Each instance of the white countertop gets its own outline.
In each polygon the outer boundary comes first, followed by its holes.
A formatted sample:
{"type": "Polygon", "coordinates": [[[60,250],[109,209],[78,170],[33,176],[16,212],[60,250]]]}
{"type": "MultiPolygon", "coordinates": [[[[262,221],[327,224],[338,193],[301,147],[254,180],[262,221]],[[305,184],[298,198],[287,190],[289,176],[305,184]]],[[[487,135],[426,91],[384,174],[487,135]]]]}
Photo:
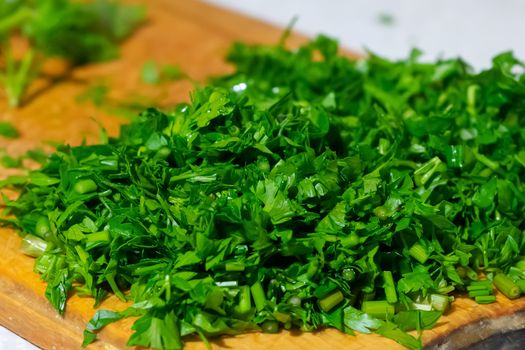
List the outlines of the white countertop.
{"type": "MultiPolygon", "coordinates": [[[[294,16],[299,16],[295,28],[301,32],[313,36],[319,33],[324,33],[338,39],[344,47],[358,51],[362,51],[366,48],[378,54],[391,58],[402,58],[407,56],[411,48],[415,46],[423,50],[426,58],[450,57],[461,56],[476,68],[481,69],[489,66],[493,54],[512,49],[519,58],[525,59],[525,22],[522,17],[525,12],[525,1],[516,0],[330,0],[209,0],[209,2],[225,6],[282,26],[287,25],[294,16]]],[[[0,326],[0,350],[33,350],[38,348],[0,326]]]]}
{"type": "Polygon", "coordinates": [[[339,40],[344,47],[362,52],[366,48],[378,54],[391,58],[406,58],[412,47],[418,47],[427,54],[423,58],[453,57],[460,56],[477,68],[488,67],[494,54],[512,49],[518,57],[525,59],[525,22],[523,18],[525,11],[525,1],[518,0],[322,0],[208,0],[206,1],[234,9],[282,26],[287,25],[294,16],[299,16],[295,28],[301,32],[313,36],[319,33],[327,34],[339,40]],[[382,17],[389,17],[392,21],[381,20],[382,17]]]}

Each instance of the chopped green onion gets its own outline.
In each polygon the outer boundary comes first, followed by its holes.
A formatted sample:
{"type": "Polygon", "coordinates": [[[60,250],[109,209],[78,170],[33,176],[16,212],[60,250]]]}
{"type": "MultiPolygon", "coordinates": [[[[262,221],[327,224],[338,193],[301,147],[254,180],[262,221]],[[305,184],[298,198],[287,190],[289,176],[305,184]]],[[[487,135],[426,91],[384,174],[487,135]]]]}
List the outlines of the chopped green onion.
{"type": "Polygon", "coordinates": [[[265,333],[278,333],[279,331],[279,323],[275,321],[265,321],[261,326],[262,331],[265,333]]]}
{"type": "Polygon", "coordinates": [[[508,298],[510,299],[514,299],[518,298],[521,294],[521,289],[513,282],[511,278],[506,275],[502,273],[498,273],[494,278],[494,283],[498,290],[508,298]]]}
{"type": "Polygon", "coordinates": [[[237,287],[239,283],[237,283],[239,282],[234,280],[232,281],[219,281],[214,284],[219,287],[237,287]]]}
{"type": "Polygon", "coordinates": [[[277,320],[282,323],[286,323],[291,321],[291,317],[290,314],[285,313],[277,311],[276,310],[273,314],[273,315],[276,319],[277,320]]]}
{"type": "Polygon", "coordinates": [[[238,304],[235,308],[235,312],[240,315],[243,315],[248,313],[251,309],[251,297],[250,288],[247,286],[244,286],[240,287],[239,299],[239,303],[238,304]]]}
{"type": "Polygon", "coordinates": [[[20,250],[21,249],[22,253],[26,254],[26,255],[34,257],[38,257],[42,255],[46,251],[48,244],[47,242],[36,236],[28,234],[22,239],[20,250]]]}
{"type": "Polygon", "coordinates": [[[76,182],[73,188],[75,192],[79,194],[83,194],[90,193],[96,191],[98,187],[96,183],[91,179],[84,179],[76,182]]]}
{"type": "Polygon", "coordinates": [[[386,298],[389,303],[393,304],[397,302],[398,301],[397,294],[393,278],[392,273],[391,271],[383,271],[383,279],[384,283],[383,286],[385,293],[386,298]]]}
{"type": "Polygon", "coordinates": [[[477,290],[469,291],[468,296],[472,298],[479,296],[485,296],[492,295],[492,294],[491,290],[485,289],[479,289],[481,290],[477,290]]]}
{"type": "Polygon", "coordinates": [[[329,311],[339,304],[344,300],[344,296],[340,290],[337,290],[319,300],[319,305],[321,309],[325,312],[329,311]]]}
{"type": "Polygon", "coordinates": [[[231,272],[240,272],[245,270],[245,266],[244,263],[240,262],[229,262],[225,264],[225,270],[231,272]]]}
{"type": "Polygon", "coordinates": [[[421,263],[423,264],[424,263],[428,260],[429,256],[427,250],[419,243],[415,243],[409,250],[409,254],[415,259],[421,263]]]}
{"type": "Polygon", "coordinates": [[[492,303],[496,301],[496,296],[492,295],[488,295],[490,296],[477,296],[475,297],[475,301],[479,304],[487,304],[492,303]]]}
{"type": "Polygon", "coordinates": [[[471,281],[469,285],[471,287],[483,287],[487,288],[492,286],[492,281],[487,279],[488,280],[485,280],[471,281]]]}
{"type": "Polygon", "coordinates": [[[361,310],[366,313],[373,317],[383,319],[389,319],[395,312],[395,307],[391,304],[384,300],[378,301],[366,301],[362,303],[361,310]]]}
{"type": "Polygon", "coordinates": [[[471,268],[467,266],[466,268],[465,266],[466,274],[466,275],[470,280],[477,281],[479,277],[477,272],[475,271],[471,268]]]}
{"type": "Polygon", "coordinates": [[[265,293],[261,284],[258,280],[256,283],[251,286],[251,291],[252,295],[257,311],[259,311],[263,310],[266,304],[266,298],[265,293]]]}
{"type": "Polygon", "coordinates": [[[518,261],[515,265],[515,267],[523,271],[525,271],[525,260],[522,260],[518,261]]]}
{"type": "Polygon", "coordinates": [[[520,280],[522,279],[515,281],[515,283],[520,289],[522,293],[525,293],[525,280],[520,280]]]}
{"type": "Polygon", "coordinates": [[[431,305],[434,310],[444,312],[448,310],[450,302],[450,298],[446,295],[437,294],[433,294],[430,296],[431,300],[431,305]]]}

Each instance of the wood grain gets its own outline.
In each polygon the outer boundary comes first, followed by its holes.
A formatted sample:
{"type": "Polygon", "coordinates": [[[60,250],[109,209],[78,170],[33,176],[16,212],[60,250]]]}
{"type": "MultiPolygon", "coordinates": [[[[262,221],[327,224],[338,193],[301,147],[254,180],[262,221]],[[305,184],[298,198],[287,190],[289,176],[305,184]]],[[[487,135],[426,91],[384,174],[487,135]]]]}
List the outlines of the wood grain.
{"type": "MultiPolygon", "coordinates": [[[[59,83],[41,78],[31,89],[31,99],[22,109],[8,110],[4,100],[0,100],[0,120],[13,122],[22,133],[21,138],[11,141],[0,139],[0,147],[6,147],[11,154],[19,154],[50,139],[78,145],[84,138],[89,142],[95,141],[98,134],[97,120],[113,135],[117,135],[119,126],[126,120],[112,116],[90,104],[79,104],[75,99],[91,84],[102,81],[111,86],[111,97],[115,99],[129,98],[140,94],[160,99],[162,104],[167,105],[186,100],[194,83],[187,81],[177,82],[165,87],[163,95],[159,95],[158,88],[145,85],[140,82],[140,69],[146,60],[177,64],[196,81],[204,81],[208,76],[226,72],[231,68],[222,60],[227,49],[234,40],[263,43],[276,43],[282,30],[256,20],[196,1],[158,0],[148,2],[149,22],[122,46],[122,56],[119,60],[77,69],[62,76],[67,70],[58,62],[48,62],[46,69],[59,83]]],[[[93,300],[72,295],[63,318],[57,315],[44,298],[45,285],[33,271],[33,259],[19,253],[20,239],[13,230],[0,228],[0,323],[43,349],[80,349],[84,326],[94,313],[93,300]]],[[[525,298],[512,302],[498,295],[499,303],[483,306],[463,298],[458,298],[451,312],[443,317],[436,328],[424,333],[424,340],[429,348],[457,349],[476,342],[502,330],[522,329],[525,325],[525,303],[525,298]]],[[[233,337],[220,338],[213,343],[214,349],[227,348],[245,350],[280,349],[294,350],[305,349],[401,349],[401,345],[375,335],[348,336],[334,330],[326,330],[314,333],[284,332],[274,335],[254,333],[233,337]]],[[[89,349],[124,349],[133,320],[124,320],[108,327],[100,333],[99,341],[91,345],[89,349]]],[[[119,310],[125,308],[124,304],[112,297],[102,303],[101,308],[119,310]]],[[[206,349],[200,341],[189,341],[187,349],[206,349]]],[[[295,34],[290,40],[291,46],[303,42],[306,38],[295,34]]],[[[0,178],[10,174],[9,170],[0,168],[0,178]]]]}

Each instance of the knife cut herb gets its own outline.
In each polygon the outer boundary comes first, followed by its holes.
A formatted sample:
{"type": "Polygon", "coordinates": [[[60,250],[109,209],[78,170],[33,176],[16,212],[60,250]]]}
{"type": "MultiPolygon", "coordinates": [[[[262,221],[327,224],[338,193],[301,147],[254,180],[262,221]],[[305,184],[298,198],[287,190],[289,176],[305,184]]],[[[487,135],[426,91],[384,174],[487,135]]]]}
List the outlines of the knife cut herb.
{"type": "Polygon", "coordinates": [[[235,73],[213,79],[208,86],[194,90],[191,103],[179,105],[172,114],[148,109],[130,124],[122,127],[120,136],[95,145],[60,146],[41,169],[2,181],[2,185],[21,189],[19,199],[5,202],[24,240],[24,252],[37,257],[35,267],[47,283],[46,298],[63,314],[69,292],[93,296],[97,304],[110,293],[133,304],[124,311],[99,310],[89,322],[85,332],[85,345],[95,340],[97,330],[124,317],[138,317],[128,344],[161,349],[182,349],[184,336],[197,335],[206,342],[209,337],[258,330],[271,333],[295,327],[307,331],[329,326],[350,334],[376,332],[414,350],[421,347],[421,340],[405,332],[431,328],[448,308],[454,291],[467,292],[480,303],[493,302],[492,283],[511,299],[523,292],[525,176],[525,84],[524,65],[507,52],[495,57],[491,68],[476,74],[460,59],[421,63],[415,50],[407,60],[392,62],[372,54],[367,59],[353,60],[338,55],[337,43],[322,36],[292,52],[280,46],[234,45],[227,59],[236,66],[235,73]]]}

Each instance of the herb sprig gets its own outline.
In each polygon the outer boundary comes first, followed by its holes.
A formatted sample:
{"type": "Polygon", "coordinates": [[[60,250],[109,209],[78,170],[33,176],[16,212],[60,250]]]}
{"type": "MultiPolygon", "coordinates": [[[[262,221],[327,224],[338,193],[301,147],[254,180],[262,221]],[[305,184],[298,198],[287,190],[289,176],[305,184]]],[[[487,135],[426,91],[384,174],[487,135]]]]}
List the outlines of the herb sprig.
{"type": "Polygon", "coordinates": [[[38,74],[41,66],[46,58],[57,57],[64,59],[73,66],[112,59],[118,56],[118,43],[125,39],[145,18],[145,10],[142,6],[132,5],[124,5],[112,0],[99,0],[88,2],[79,2],[68,0],[14,0],[0,2],[0,48],[5,59],[0,68],[0,84],[4,89],[10,106],[17,107],[23,102],[24,95],[31,82],[38,74]],[[29,48],[19,57],[15,57],[11,45],[13,38],[26,41],[29,48]]]}
{"type": "Polygon", "coordinates": [[[138,119],[122,127],[120,136],[96,145],[60,146],[40,170],[2,181],[2,185],[20,188],[22,196],[6,205],[22,235],[29,255],[37,256],[35,268],[47,283],[46,297],[61,314],[65,311],[69,291],[93,296],[98,304],[109,292],[134,303],[124,311],[99,310],[86,327],[85,344],[95,340],[97,330],[124,317],[137,316],[128,344],[161,349],[182,349],[184,336],[196,334],[206,342],[208,337],[258,330],[270,332],[293,328],[309,331],[330,326],[349,334],[375,332],[413,349],[421,348],[421,340],[405,332],[431,328],[448,308],[453,292],[468,290],[479,302],[493,302],[492,283],[513,298],[521,293],[524,249],[525,163],[524,143],[525,76],[516,69],[524,65],[507,52],[495,57],[491,68],[476,74],[460,59],[421,63],[415,50],[407,60],[393,62],[372,54],[357,62],[338,55],[337,42],[322,36],[292,52],[280,46],[235,45],[227,58],[237,67],[234,74],[213,79],[209,86],[193,91],[191,104],[180,104],[172,114],[148,108],[138,119]],[[476,282],[481,272],[489,281],[476,282]]]}

